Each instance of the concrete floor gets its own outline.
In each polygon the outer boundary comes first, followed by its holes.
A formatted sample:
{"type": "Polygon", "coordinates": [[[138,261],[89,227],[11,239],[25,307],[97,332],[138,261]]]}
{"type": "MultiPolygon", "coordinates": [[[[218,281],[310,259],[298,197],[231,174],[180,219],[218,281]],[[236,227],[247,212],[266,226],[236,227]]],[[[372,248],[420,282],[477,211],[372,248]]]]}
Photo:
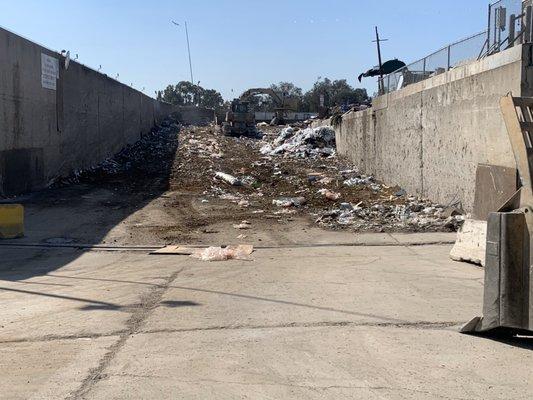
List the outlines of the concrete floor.
{"type": "MultiPolygon", "coordinates": [[[[411,239],[417,243],[441,241],[444,234],[389,235],[388,240],[377,235],[357,236],[358,246],[322,246],[258,249],[253,260],[204,263],[185,256],[154,256],[142,251],[83,251],[72,249],[0,246],[0,397],[11,399],[207,399],[301,399],[531,399],[533,388],[533,342],[525,337],[505,342],[458,334],[457,327],[481,311],[483,271],[475,266],[449,261],[449,245],[409,245],[411,239]]],[[[320,243],[337,243],[338,235],[325,232],[320,243]]]]}

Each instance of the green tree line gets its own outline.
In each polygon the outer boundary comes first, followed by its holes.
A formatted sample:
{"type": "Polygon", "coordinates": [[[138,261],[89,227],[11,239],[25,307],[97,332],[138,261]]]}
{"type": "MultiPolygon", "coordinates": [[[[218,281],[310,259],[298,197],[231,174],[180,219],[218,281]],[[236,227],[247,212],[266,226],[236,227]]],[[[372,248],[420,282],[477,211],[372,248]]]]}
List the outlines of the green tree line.
{"type": "MultiPolygon", "coordinates": [[[[269,86],[282,96],[297,98],[299,105],[299,111],[308,112],[319,112],[321,97],[323,97],[325,107],[341,106],[351,104],[360,104],[370,101],[366,89],[354,88],[345,79],[335,80],[319,77],[311,89],[304,93],[302,89],[290,82],[282,82],[269,86]]],[[[213,89],[207,89],[187,81],[182,81],[175,85],[169,85],[163,90],[158,92],[157,99],[177,105],[194,105],[217,109],[226,108],[228,104],[224,102],[221,94],[213,89]]],[[[275,107],[274,101],[268,96],[254,96],[251,100],[251,109],[257,111],[272,111],[275,107]]]]}

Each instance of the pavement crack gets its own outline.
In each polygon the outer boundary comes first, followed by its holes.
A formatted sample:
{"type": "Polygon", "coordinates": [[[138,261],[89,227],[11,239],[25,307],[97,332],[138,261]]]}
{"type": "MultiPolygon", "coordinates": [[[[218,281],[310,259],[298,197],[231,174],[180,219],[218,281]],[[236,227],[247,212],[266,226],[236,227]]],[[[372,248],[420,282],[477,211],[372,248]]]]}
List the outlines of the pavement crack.
{"type": "Polygon", "coordinates": [[[318,322],[300,323],[296,322],[268,325],[232,325],[204,327],[176,329],[159,329],[142,331],[137,333],[146,334],[171,333],[183,333],[190,332],[236,330],[274,329],[307,328],[334,327],[365,327],[388,328],[399,328],[421,330],[441,330],[460,325],[464,322],[458,321],[450,321],[432,322],[422,321],[398,323],[384,322],[366,322],[344,321],[324,321],[318,322]]]}
{"type": "Polygon", "coordinates": [[[140,306],[134,310],[130,317],[126,322],[126,327],[120,334],[119,339],[112,345],[111,345],[106,353],[100,360],[98,366],[90,370],[88,374],[77,389],[71,393],[65,400],[72,400],[84,398],[98,381],[106,378],[105,371],[112,361],[123,347],[128,339],[133,335],[140,332],[146,321],[155,308],[159,305],[164,294],[171,284],[184,269],[184,267],[172,273],[165,281],[164,284],[152,287],[148,292],[141,295],[140,306]]]}
{"type": "MultiPolygon", "coordinates": [[[[147,334],[170,333],[193,332],[224,330],[283,329],[293,328],[346,327],[369,327],[418,329],[423,330],[440,329],[444,329],[460,325],[464,322],[459,321],[439,322],[412,322],[398,323],[376,322],[336,321],[325,321],[323,322],[297,323],[297,322],[269,325],[233,325],[175,329],[137,330],[132,333],[139,334],[147,334]]],[[[96,339],[110,337],[131,335],[131,328],[103,333],[82,333],[66,335],[49,335],[38,337],[19,338],[4,340],[0,340],[0,344],[34,343],[71,340],[96,339]]]]}

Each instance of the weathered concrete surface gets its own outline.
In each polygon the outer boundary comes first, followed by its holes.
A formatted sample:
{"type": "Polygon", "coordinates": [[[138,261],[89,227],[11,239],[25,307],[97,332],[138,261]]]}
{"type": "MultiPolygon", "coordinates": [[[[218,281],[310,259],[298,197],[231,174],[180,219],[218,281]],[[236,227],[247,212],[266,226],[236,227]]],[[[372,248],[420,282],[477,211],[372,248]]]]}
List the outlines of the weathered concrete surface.
{"type": "Polygon", "coordinates": [[[65,69],[65,57],[5,30],[0,27],[0,194],[15,194],[44,187],[52,177],[68,173],[76,169],[92,166],[120,150],[125,145],[136,141],[151,129],[155,123],[173,111],[172,105],[159,102],[132,88],[74,61],[65,69]],[[56,90],[41,87],[41,53],[54,58],[60,63],[56,90]]]}
{"type": "MultiPolygon", "coordinates": [[[[0,393],[10,393],[10,398],[85,398],[90,399],[147,398],[222,399],[245,398],[263,399],[284,398],[320,399],[359,398],[417,399],[438,398],[485,399],[528,399],[533,389],[533,343],[525,338],[505,343],[457,334],[457,326],[480,312],[483,276],[482,269],[448,260],[449,246],[333,246],[325,247],[304,247],[260,249],[254,254],[255,262],[204,263],[182,256],[151,256],[141,252],[84,252],[68,249],[0,248],[0,346],[3,356],[0,372],[0,393]]],[[[413,238],[419,243],[436,241],[430,233],[413,238]]],[[[336,233],[326,233],[322,241],[337,242],[336,233]]]]}
{"type": "Polygon", "coordinates": [[[521,45],[487,58],[454,69],[448,72],[374,99],[373,108],[365,111],[344,114],[341,126],[337,128],[337,145],[339,153],[353,161],[361,170],[391,184],[399,184],[411,193],[420,195],[445,204],[460,202],[466,211],[471,212],[473,207],[476,170],[478,163],[515,168],[515,162],[499,106],[500,98],[510,92],[517,96],[533,96],[533,70],[531,66],[530,45],[521,45]]]}

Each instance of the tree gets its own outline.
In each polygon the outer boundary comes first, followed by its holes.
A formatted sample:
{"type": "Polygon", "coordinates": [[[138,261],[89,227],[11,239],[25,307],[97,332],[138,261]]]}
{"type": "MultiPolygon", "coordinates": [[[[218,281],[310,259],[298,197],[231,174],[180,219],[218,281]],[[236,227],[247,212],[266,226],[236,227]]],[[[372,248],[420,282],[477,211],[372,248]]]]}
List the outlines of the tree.
{"type": "Polygon", "coordinates": [[[320,99],[322,95],[324,98],[324,106],[327,107],[337,106],[361,103],[367,102],[369,99],[365,89],[355,89],[349,85],[345,79],[331,81],[329,78],[323,78],[319,77],[313,86],[303,97],[303,104],[302,108],[304,111],[317,112],[320,107],[320,99]]]}
{"type": "Polygon", "coordinates": [[[272,84],[270,87],[271,89],[280,94],[280,96],[300,98],[302,98],[302,89],[294,85],[293,83],[289,82],[280,82],[277,84],[272,84]]]}
{"type": "MultiPolygon", "coordinates": [[[[279,97],[292,98],[297,98],[300,103],[302,99],[302,89],[296,86],[290,82],[279,82],[278,84],[274,84],[270,85],[270,89],[277,93],[279,97]]],[[[277,106],[274,100],[271,96],[263,94],[257,94],[259,95],[252,96],[248,99],[250,104],[250,109],[254,111],[268,111],[273,112],[277,107],[277,106]]]]}
{"type": "Polygon", "coordinates": [[[181,81],[174,85],[169,85],[162,91],[158,91],[158,100],[165,101],[177,105],[189,105],[200,106],[210,108],[218,108],[222,106],[223,102],[222,95],[217,91],[213,89],[205,89],[198,85],[195,85],[187,81],[181,81]]]}
{"type": "Polygon", "coordinates": [[[204,107],[216,109],[222,107],[224,101],[220,93],[213,89],[204,89],[201,93],[200,101],[200,105],[204,106],[204,107]]]}

